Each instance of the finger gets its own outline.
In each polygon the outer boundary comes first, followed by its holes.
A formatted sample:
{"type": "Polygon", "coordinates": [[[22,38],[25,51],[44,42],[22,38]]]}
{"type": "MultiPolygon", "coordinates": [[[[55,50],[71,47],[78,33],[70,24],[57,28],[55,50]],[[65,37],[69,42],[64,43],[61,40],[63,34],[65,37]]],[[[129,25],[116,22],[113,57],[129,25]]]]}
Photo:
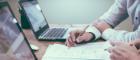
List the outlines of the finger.
{"type": "Polygon", "coordinates": [[[76,31],[73,31],[69,33],[71,35],[66,39],[66,43],[65,44],[69,47],[71,47],[73,45],[74,41],[72,41],[76,39],[75,38],[76,31]]]}
{"type": "Polygon", "coordinates": [[[110,54],[110,60],[118,60],[116,59],[115,59],[114,55],[110,54]]]}
{"type": "Polygon", "coordinates": [[[120,51],[118,47],[114,47],[114,49],[113,47],[110,55],[111,60],[121,60],[119,59],[124,60],[123,58],[125,55],[125,53],[121,51],[120,51]]]}
{"type": "Polygon", "coordinates": [[[119,48],[124,50],[126,50],[128,51],[132,49],[136,49],[135,45],[134,44],[123,43],[123,44],[120,44],[120,47],[119,48]],[[129,49],[129,50],[128,49],[129,49]]]}
{"type": "Polygon", "coordinates": [[[73,42],[74,41],[75,43],[76,39],[76,32],[70,32],[70,36],[73,42]]]}
{"type": "Polygon", "coordinates": [[[138,51],[138,54],[140,54],[140,48],[138,51]]]}
{"type": "Polygon", "coordinates": [[[128,49],[123,46],[125,45],[120,45],[119,47],[118,45],[116,49],[123,53],[125,53],[127,50],[128,49]]]}
{"type": "Polygon", "coordinates": [[[128,43],[131,45],[135,45],[138,50],[140,47],[140,40],[135,40],[135,41],[128,43]]]}
{"type": "MultiPolygon", "coordinates": [[[[69,42],[71,43],[71,46],[75,46],[76,45],[76,41],[73,41],[72,37],[70,36],[69,42]]],[[[75,40],[76,40],[76,39],[75,38],[75,40]]]]}
{"type": "Polygon", "coordinates": [[[105,49],[110,53],[111,53],[113,48],[114,47],[109,47],[111,48],[105,49]]]}
{"type": "Polygon", "coordinates": [[[115,54],[116,55],[121,56],[123,53],[122,49],[121,51],[117,46],[111,49],[111,53],[115,54]]]}
{"type": "Polygon", "coordinates": [[[81,43],[83,40],[81,36],[80,36],[78,37],[77,37],[76,41],[77,43],[81,43]]]}
{"type": "Polygon", "coordinates": [[[114,43],[114,41],[110,41],[110,44],[113,46],[118,46],[124,44],[126,43],[124,43],[119,41],[115,41],[114,43]]]}
{"type": "Polygon", "coordinates": [[[117,55],[113,53],[110,54],[110,59],[113,60],[120,60],[120,56],[117,55]]]}
{"type": "Polygon", "coordinates": [[[86,36],[82,35],[82,36],[77,37],[76,42],[79,43],[86,41],[87,37],[86,39],[86,36]]]}
{"type": "Polygon", "coordinates": [[[121,46],[115,46],[109,49],[109,53],[114,54],[116,54],[114,55],[119,57],[122,56],[123,57],[127,55],[125,54],[128,54],[127,50],[125,50],[127,49],[121,46]]]}
{"type": "Polygon", "coordinates": [[[120,56],[127,57],[125,56],[131,53],[131,52],[135,53],[133,52],[137,53],[137,50],[132,47],[128,45],[124,44],[125,45],[121,45],[116,48],[121,52],[118,52],[122,55],[120,56]]]}
{"type": "Polygon", "coordinates": [[[125,45],[123,46],[122,46],[127,53],[132,52],[138,53],[138,50],[136,46],[134,45],[129,46],[131,45],[125,45]]]}
{"type": "Polygon", "coordinates": [[[140,40],[136,40],[134,41],[129,43],[130,46],[134,45],[137,49],[140,49],[140,40]]]}
{"type": "Polygon", "coordinates": [[[113,46],[115,46],[115,42],[111,41],[110,40],[110,44],[113,46]]]}
{"type": "Polygon", "coordinates": [[[138,45],[136,44],[140,45],[140,40],[136,40],[132,42],[129,43],[136,45],[138,45]]]}
{"type": "Polygon", "coordinates": [[[71,36],[68,41],[69,42],[69,46],[71,47],[75,44],[74,43],[71,38],[71,36]]]}
{"type": "Polygon", "coordinates": [[[81,42],[87,42],[91,40],[93,36],[89,33],[87,32],[84,33],[76,39],[78,40],[76,41],[81,42]]]}
{"type": "Polygon", "coordinates": [[[68,43],[69,38],[70,37],[68,37],[65,42],[65,45],[68,46],[69,46],[69,41],[68,43]]]}
{"type": "Polygon", "coordinates": [[[71,41],[70,43],[71,38],[69,36],[68,39],[66,41],[66,45],[69,47],[71,47],[71,41]]]}

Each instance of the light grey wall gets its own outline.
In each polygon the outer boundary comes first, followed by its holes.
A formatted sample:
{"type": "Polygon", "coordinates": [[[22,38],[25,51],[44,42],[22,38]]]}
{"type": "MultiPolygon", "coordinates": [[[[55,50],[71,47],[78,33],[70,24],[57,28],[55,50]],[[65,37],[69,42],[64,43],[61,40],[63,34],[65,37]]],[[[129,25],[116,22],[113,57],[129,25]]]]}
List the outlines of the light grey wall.
{"type": "Polygon", "coordinates": [[[49,23],[60,24],[82,24],[82,23],[86,24],[91,22],[95,19],[96,19],[109,9],[109,7],[113,4],[114,0],[38,0],[43,11],[45,15],[46,16],[49,23]]]}
{"type": "MultiPolygon", "coordinates": [[[[49,23],[56,24],[86,24],[90,23],[94,20],[101,16],[103,13],[107,11],[114,2],[116,0],[38,0],[43,11],[49,23]]],[[[116,27],[116,29],[121,29],[125,30],[132,31],[131,19],[129,18],[127,19],[116,27]]]]}

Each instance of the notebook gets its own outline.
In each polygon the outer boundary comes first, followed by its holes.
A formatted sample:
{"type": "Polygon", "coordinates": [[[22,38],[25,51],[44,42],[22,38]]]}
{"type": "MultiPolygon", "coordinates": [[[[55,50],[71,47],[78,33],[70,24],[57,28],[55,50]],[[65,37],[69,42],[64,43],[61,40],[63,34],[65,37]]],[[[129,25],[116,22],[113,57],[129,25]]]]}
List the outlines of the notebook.
{"type": "Polygon", "coordinates": [[[45,55],[43,56],[42,60],[110,60],[109,55],[110,55],[108,51],[105,50],[107,49],[112,46],[107,42],[92,42],[90,43],[85,44],[74,46],[76,47],[68,47],[64,45],[60,44],[49,45],[49,46],[46,51],[45,55]]]}
{"type": "Polygon", "coordinates": [[[25,1],[23,2],[24,1],[20,2],[20,4],[22,8],[24,11],[24,12],[26,15],[28,19],[29,23],[32,28],[32,30],[35,36],[38,40],[49,41],[65,41],[65,39],[66,39],[68,35],[68,30],[70,29],[66,28],[62,27],[64,28],[61,27],[49,27],[49,25],[46,19],[43,14],[41,9],[37,1],[25,1]]]}
{"type": "Polygon", "coordinates": [[[5,60],[10,60],[8,59],[13,60],[37,60],[36,56],[34,55],[32,49],[31,51],[31,47],[30,47],[28,42],[19,25],[17,22],[15,17],[13,13],[12,13],[10,8],[7,2],[0,2],[0,54],[7,55],[6,57],[0,58],[0,59],[5,60]],[[9,59],[12,58],[14,59],[9,59]]]}

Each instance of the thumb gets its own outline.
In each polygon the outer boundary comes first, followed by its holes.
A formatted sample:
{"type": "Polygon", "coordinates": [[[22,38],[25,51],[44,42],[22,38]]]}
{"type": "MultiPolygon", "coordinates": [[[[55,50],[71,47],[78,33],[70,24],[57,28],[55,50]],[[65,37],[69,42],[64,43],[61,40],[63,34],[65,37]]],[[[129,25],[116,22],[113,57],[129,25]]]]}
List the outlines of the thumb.
{"type": "Polygon", "coordinates": [[[128,43],[131,45],[135,45],[138,50],[140,47],[140,40],[135,40],[135,41],[128,43]]]}
{"type": "Polygon", "coordinates": [[[77,37],[76,42],[79,43],[80,43],[84,40],[82,36],[78,36],[80,37],[77,37]]]}
{"type": "Polygon", "coordinates": [[[130,44],[139,45],[140,45],[140,40],[136,40],[132,42],[130,42],[130,44]]]}
{"type": "Polygon", "coordinates": [[[140,49],[138,49],[138,53],[140,56],[140,49]]]}

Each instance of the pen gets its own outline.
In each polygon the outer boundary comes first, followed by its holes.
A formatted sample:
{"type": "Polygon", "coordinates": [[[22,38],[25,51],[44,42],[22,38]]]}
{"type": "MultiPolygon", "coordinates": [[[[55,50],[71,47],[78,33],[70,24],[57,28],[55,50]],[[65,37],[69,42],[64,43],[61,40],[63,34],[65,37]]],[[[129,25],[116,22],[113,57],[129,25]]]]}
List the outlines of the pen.
{"type": "Polygon", "coordinates": [[[84,32],[85,34],[86,29],[90,26],[88,24],[83,30],[83,32],[79,34],[79,36],[78,37],[82,35],[84,32]]]}
{"type": "MultiPolygon", "coordinates": [[[[86,29],[90,26],[88,24],[83,30],[83,32],[79,34],[77,38],[81,36],[81,35],[85,33],[86,29]]],[[[78,39],[75,40],[80,41],[78,39]]]]}

